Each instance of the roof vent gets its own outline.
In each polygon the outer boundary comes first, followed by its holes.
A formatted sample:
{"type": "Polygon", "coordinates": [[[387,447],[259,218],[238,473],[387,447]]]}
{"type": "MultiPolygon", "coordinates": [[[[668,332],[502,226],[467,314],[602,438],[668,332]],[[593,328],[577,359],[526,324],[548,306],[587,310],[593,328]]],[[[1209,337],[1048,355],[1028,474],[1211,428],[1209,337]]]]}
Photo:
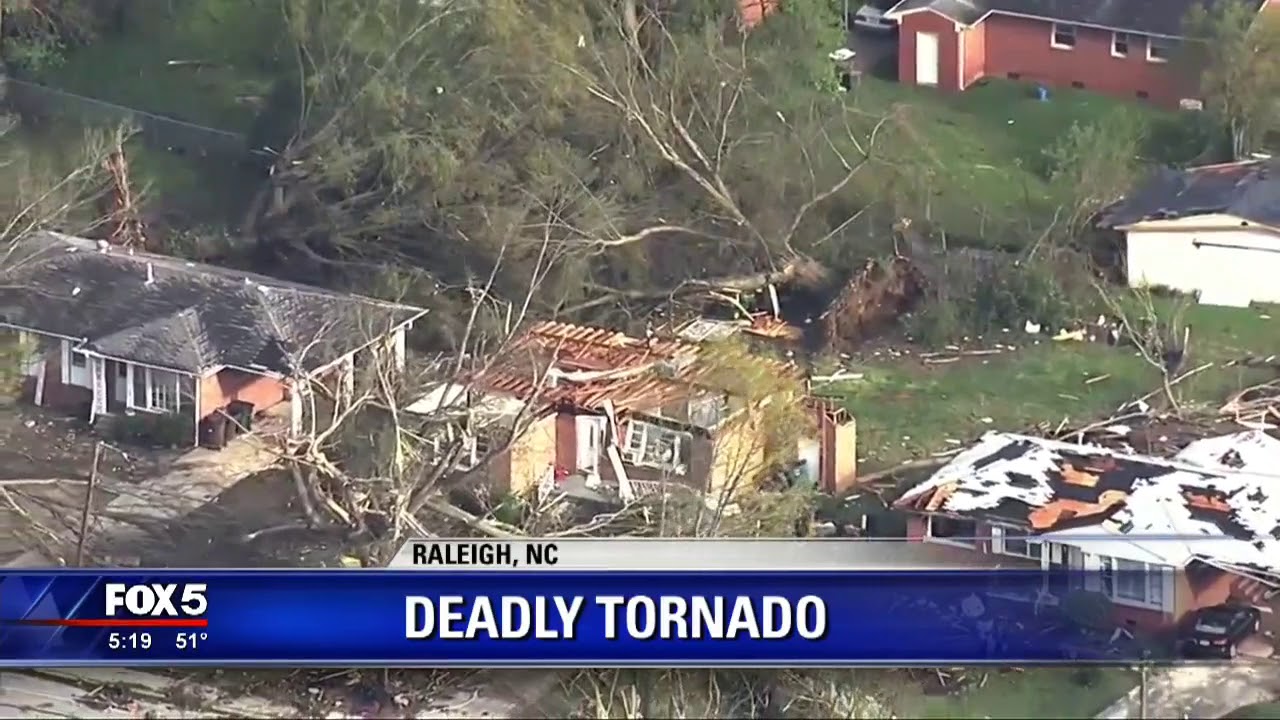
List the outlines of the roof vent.
{"type": "Polygon", "coordinates": [[[152,263],[148,262],[146,264],[146,284],[149,285],[155,283],[154,270],[152,263]]]}
{"type": "Polygon", "coordinates": [[[97,240],[97,247],[98,251],[104,253],[108,252],[110,248],[110,244],[105,240],[97,240]]]}

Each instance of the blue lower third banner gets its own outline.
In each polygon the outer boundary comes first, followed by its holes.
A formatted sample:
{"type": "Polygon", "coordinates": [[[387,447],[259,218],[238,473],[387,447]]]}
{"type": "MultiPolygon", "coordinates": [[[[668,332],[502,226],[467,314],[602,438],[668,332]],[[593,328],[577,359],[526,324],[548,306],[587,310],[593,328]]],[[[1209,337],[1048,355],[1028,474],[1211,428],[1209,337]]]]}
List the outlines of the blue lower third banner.
{"type": "Polygon", "coordinates": [[[425,572],[383,570],[245,571],[51,570],[0,574],[0,663],[9,666],[278,665],[565,666],[807,666],[1000,663],[1021,664],[1081,661],[1131,662],[1143,658],[1136,646],[1068,621],[1060,603],[1046,600],[1049,585],[1074,586],[1080,578],[1030,571],[721,572],[425,572]]]}

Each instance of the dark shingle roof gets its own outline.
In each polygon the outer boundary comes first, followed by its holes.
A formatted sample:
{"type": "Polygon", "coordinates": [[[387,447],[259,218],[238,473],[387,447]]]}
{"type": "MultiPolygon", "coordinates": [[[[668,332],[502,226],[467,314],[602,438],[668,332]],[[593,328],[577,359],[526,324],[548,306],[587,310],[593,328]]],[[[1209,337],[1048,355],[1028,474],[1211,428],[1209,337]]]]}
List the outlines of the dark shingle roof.
{"type": "Polygon", "coordinates": [[[17,244],[0,267],[0,322],[83,341],[84,347],[103,355],[193,373],[225,365],[286,375],[317,369],[426,312],[418,308],[279,281],[274,278],[149,254],[132,254],[88,240],[52,233],[38,233],[17,244]]]}
{"type": "Polygon", "coordinates": [[[1162,169],[1123,199],[1106,210],[1099,219],[1099,225],[1105,228],[1114,228],[1152,219],[1185,217],[1210,214],[1224,214],[1261,224],[1280,227],[1280,170],[1274,161],[1249,161],[1181,170],[1162,169]]]}
{"type": "MultiPolygon", "coordinates": [[[[1197,4],[1211,5],[1225,0],[903,0],[893,11],[899,13],[909,10],[928,8],[964,24],[971,24],[990,12],[1034,17],[1048,20],[1113,29],[1151,35],[1178,37],[1182,35],[1182,23],[1189,10],[1197,4]]],[[[1245,0],[1260,9],[1266,0],[1245,0]]]]}

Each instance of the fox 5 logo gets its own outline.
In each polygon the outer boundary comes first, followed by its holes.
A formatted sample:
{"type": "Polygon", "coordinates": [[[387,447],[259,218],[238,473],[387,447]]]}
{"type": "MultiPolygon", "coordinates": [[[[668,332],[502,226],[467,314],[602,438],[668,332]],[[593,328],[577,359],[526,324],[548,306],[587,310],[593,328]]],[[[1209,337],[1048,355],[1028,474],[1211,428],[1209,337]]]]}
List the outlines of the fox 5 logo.
{"type": "Polygon", "coordinates": [[[109,617],[119,614],[122,609],[131,616],[158,617],[201,616],[208,610],[207,584],[201,583],[182,584],[176,583],[156,583],[142,584],[106,583],[105,588],[105,614],[109,617]]]}

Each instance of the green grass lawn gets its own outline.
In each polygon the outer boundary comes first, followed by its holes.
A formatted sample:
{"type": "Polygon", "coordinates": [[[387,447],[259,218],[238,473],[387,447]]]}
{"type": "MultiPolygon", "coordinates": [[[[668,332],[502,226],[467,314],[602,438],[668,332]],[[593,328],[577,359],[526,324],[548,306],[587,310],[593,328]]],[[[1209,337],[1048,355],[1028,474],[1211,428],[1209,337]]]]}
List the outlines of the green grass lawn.
{"type": "MultiPolygon", "coordinates": [[[[1159,388],[1159,373],[1129,349],[1116,349],[1100,343],[1055,342],[1043,337],[1038,344],[1029,344],[1026,334],[1017,329],[993,342],[1019,344],[1022,349],[990,357],[966,358],[951,364],[928,365],[914,361],[872,362],[862,368],[864,379],[822,389],[840,398],[859,420],[859,455],[865,468],[871,470],[967,444],[987,430],[1021,431],[1039,423],[1082,424],[1107,415],[1121,404],[1159,388]],[[1110,377],[1089,384],[1085,381],[1105,375],[1110,377]]],[[[1280,354],[1280,309],[1246,309],[1194,306],[1185,318],[1192,328],[1191,352],[1186,368],[1212,361],[1220,365],[1245,355],[1280,354]]],[[[1220,403],[1228,392],[1265,380],[1266,374],[1241,368],[1214,367],[1178,385],[1181,402],[1220,403]]]]}
{"type": "MultiPolygon", "coordinates": [[[[1035,98],[1030,85],[993,78],[960,94],[950,95],[869,77],[851,95],[850,103],[874,117],[895,106],[905,127],[891,138],[893,146],[884,150],[889,156],[927,165],[930,176],[921,182],[929,187],[929,216],[953,234],[1009,243],[1013,232],[1026,233],[1027,215],[1052,214],[1056,198],[1047,180],[1048,164],[1044,152],[1059,142],[1075,123],[1086,124],[1123,107],[1152,125],[1174,116],[1151,106],[1071,89],[1055,89],[1046,103],[1035,98]]],[[[885,174],[879,172],[866,182],[883,183],[885,174]]]]}
{"type": "Polygon", "coordinates": [[[241,0],[199,0],[153,4],[127,23],[125,33],[104,36],[87,46],[70,51],[61,64],[38,71],[34,79],[57,88],[144,111],[233,132],[247,132],[255,116],[255,99],[266,95],[274,79],[277,64],[271,50],[278,36],[279,9],[274,4],[241,0]]]}
{"type": "MultiPolygon", "coordinates": [[[[1137,681],[1135,673],[1121,668],[1100,668],[1089,671],[1073,668],[1032,668],[1019,672],[990,672],[985,680],[955,694],[930,696],[919,692],[902,693],[890,701],[896,716],[938,719],[985,718],[1092,718],[1135,686],[1137,681]]],[[[964,671],[972,675],[981,674],[980,670],[971,669],[964,671]]]]}

